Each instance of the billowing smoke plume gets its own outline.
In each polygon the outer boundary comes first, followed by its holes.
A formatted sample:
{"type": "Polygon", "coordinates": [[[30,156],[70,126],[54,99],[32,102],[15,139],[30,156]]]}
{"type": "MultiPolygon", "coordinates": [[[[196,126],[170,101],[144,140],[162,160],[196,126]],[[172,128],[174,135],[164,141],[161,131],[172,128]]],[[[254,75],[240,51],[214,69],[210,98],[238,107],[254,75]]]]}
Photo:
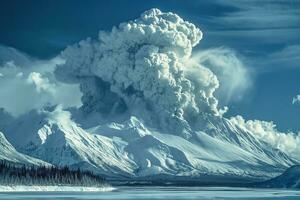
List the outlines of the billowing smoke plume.
{"type": "Polygon", "coordinates": [[[67,61],[56,69],[56,75],[59,80],[71,83],[81,83],[82,99],[85,109],[109,113],[116,111],[133,110],[138,107],[145,107],[162,125],[174,120],[189,123],[195,119],[199,113],[204,112],[219,115],[218,102],[213,94],[219,85],[217,77],[209,68],[189,61],[194,46],[198,44],[202,37],[202,32],[194,25],[182,19],[177,15],[172,13],[163,13],[157,9],[153,9],[144,13],[136,20],[121,24],[110,32],[100,32],[98,41],[88,39],[66,49],[61,56],[67,61]]]}

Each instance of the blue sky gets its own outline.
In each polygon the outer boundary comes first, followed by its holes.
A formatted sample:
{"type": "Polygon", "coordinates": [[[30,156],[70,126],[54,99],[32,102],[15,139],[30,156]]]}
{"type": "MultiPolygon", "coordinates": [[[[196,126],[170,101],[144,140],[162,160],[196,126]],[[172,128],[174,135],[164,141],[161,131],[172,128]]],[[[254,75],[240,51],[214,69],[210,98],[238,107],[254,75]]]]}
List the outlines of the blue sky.
{"type": "Polygon", "coordinates": [[[122,22],[137,18],[144,11],[151,8],[158,8],[165,12],[170,11],[177,13],[183,18],[197,25],[204,32],[204,37],[197,49],[205,49],[223,46],[234,50],[239,56],[251,73],[252,85],[239,101],[229,101],[229,111],[226,116],[232,116],[238,114],[242,115],[247,119],[256,119],[274,121],[280,130],[300,130],[300,124],[298,120],[300,104],[292,104],[293,97],[300,93],[300,1],[294,0],[249,0],[245,1],[235,0],[214,0],[208,1],[196,0],[190,1],[168,0],[153,1],[117,0],[105,1],[97,0],[81,1],[77,0],[51,1],[42,0],[38,1],[29,0],[25,1],[4,0],[0,2],[0,44],[13,47],[34,57],[41,58],[49,58],[55,56],[67,46],[87,37],[97,37],[99,30],[110,30],[112,26],[117,25],[122,22]]]}

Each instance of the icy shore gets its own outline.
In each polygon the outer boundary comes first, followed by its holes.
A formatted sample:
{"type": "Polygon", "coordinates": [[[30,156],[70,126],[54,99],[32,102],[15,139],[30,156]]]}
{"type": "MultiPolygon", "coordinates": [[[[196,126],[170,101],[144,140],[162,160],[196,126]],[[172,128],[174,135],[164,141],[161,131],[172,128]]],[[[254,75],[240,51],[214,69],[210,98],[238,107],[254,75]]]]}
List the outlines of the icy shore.
{"type": "Polygon", "coordinates": [[[42,191],[49,192],[55,191],[55,192],[59,191],[66,192],[72,192],[70,191],[79,192],[107,192],[115,190],[115,188],[109,186],[99,187],[85,187],[73,186],[75,187],[69,186],[20,186],[1,186],[0,184],[0,192],[38,192],[42,191]]]}

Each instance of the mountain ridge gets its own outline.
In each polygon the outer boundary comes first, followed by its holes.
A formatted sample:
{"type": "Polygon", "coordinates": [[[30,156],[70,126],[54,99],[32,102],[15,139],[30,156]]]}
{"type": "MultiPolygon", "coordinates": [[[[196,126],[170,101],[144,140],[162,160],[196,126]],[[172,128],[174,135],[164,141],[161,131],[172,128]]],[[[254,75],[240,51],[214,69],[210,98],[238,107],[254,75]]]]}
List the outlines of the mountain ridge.
{"type": "Polygon", "coordinates": [[[51,166],[49,163],[43,161],[29,156],[18,152],[8,141],[2,132],[0,130],[0,160],[7,161],[20,164],[32,165],[36,165],[51,166]]]}
{"type": "Polygon", "coordinates": [[[32,112],[32,117],[28,115],[17,120],[18,126],[12,125],[12,129],[8,129],[7,135],[11,143],[15,145],[18,151],[38,159],[42,159],[54,165],[62,166],[66,165],[75,168],[79,167],[84,170],[90,170],[112,179],[135,180],[141,180],[145,178],[158,179],[163,176],[174,180],[181,177],[191,177],[195,178],[203,176],[236,177],[252,180],[264,180],[275,176],[281,173],[287,168],[297,162],[291,159],[287,155],[252,136],[250,132],[244,131],[224,118],[206,117],[208,126],[201,131],[194,132],[192,137],[188,139],[180,136],[161,132],[147,127],[137,118],[133,116],[121,123],[117,122],[105,123],[84,130],[72,119],[70,112],[57,109],[52,111],[32,112]],[[31,133],[26,135],[27,141],[20,138],[23,132],[31,133]],[[40,127],[33,130],[29,127],[40,127]],[[32,119],[36,119],[33,124],[32,119]],[[14,141],[17,137],[19,141],[14,141]]]}

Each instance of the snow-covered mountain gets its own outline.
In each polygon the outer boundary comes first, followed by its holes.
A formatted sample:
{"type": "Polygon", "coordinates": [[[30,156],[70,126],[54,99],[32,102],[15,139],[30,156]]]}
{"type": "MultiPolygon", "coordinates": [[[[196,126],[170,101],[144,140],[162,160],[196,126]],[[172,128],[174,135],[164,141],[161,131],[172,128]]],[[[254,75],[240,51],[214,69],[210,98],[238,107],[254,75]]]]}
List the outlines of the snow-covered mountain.
{"type": "Polygon", "coordinates": [[[195,132],[193,137],[188,139],[172,134],[158,132],[145,126],[142,121],[133,116],[126,120],[119,122],[104,123],[96,126],[84,129],[71,119],[70,112],[57,109],[51,111],[33,111],[29,114],[21,117],[12,124],[11,128],[7,128],[7,136],[17,149],[23,153],[56,165],[66,165],[76,168],[88,169],[111,178],[124,179],[142,179],[150,176],[155,179],[164,176],[171,178],[182,178],[189,177],[200,178],[204,176],[215,176],[220,179],[226,178],[239,178],[251,180],[258,180],[270,178],[282,172],[291,165],[296,163],[279,150],[274,149],[267,144],[257,139],[250,133],[241,129],[226,119],[206,116],[206,127],[203,131],[195,132]]]}
{"type": "Polygon", "coordinates": [[[39,165],[43,165],[48,166],[49,164],[41,160],[37,159],[31,157],[18,152],[7,140],[2,132],[0,132],[0,160],[5,161],[7,161],[20,164],[39,165]]]}
{"type": "MultiPolygon", "coordinates": [[[[55,165],[67,165],[71,167],[91,170],[112,179],[142,180],[161,179],[171,181],[175,180],[224,181],[238,181],[264,180],[279,174],[289,167],[299,163],[267,141],[266,137],[258,137],[252,130],[222,116],[227,109],[221,107],[215,93],[222,85],[218,77],[224,73],[225,66],[240,63],[236,56],[225,53],[223,61],[214,62],[214,56],[200,59],[192,55],[193,49],[200,41],[203,35],[200,29],[193,24],[184,20],[174,13],[164,13],[157,9],[151,9],[136,19],[113,28],[111,32],[100,32],[98,40],[87,39],[67,48],[59,57],[64,61],[57,65],[52,78],[67,84],[78,84],[82,95],[80,108],[72,108],[50,107],[33,110],[14,119],[0,120],[0,130],[4,132],[9,142],[20,152],[55,165]],[[235,61],[223,65],[229,58],[235,61]]],[[[56,84],[48,84],[49,80],[40,76],[36,84],[38,91],[51,89],[51,95],[56,95],[56,84]]],[[[235,66],[238,70],[240,65],[235,66]]]]}
{"type": "Polygon", "coordinates": [[[286,170],[284,173],[276,177],[262,183],[258,184],[258,186],[262,187],[281,188],[300,188],[300,167],[299,165],[295,165],[286,170]]]}

